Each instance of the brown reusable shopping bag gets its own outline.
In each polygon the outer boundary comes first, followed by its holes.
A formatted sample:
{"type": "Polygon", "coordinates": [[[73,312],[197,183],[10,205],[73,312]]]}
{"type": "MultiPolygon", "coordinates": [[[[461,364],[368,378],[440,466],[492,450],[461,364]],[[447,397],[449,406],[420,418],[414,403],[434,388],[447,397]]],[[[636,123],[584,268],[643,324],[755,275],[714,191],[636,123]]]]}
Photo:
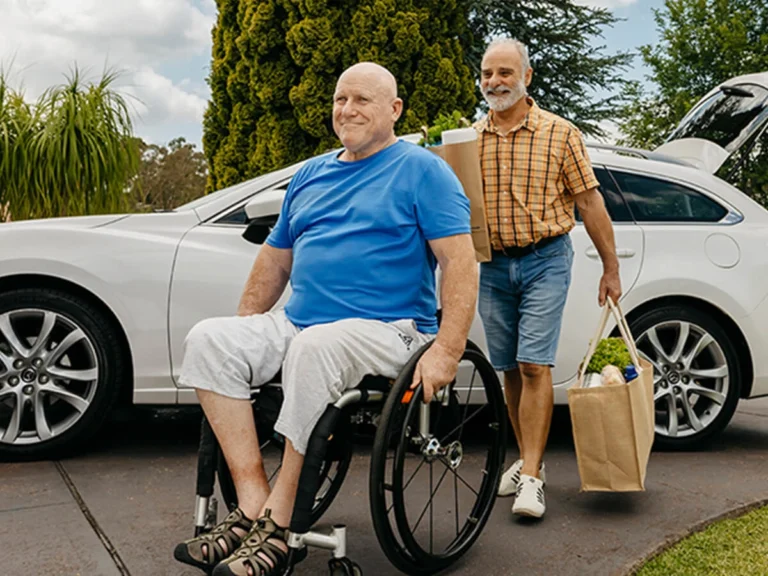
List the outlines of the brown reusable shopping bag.
{"type": "Polygon", "coordinates": [[[471,213],[470,219],[472,237],[478,263],[491,261],[491,247],[485,211],[482,174],[477,139],[461,142],[427,147],[427,149],[441,157],[452,169],[461,183],[465,193],[469,200],[471,213]]]}
{"type": "Polygon", "coordinates": [[[567,392],[572,424],[572,428],[582,491],[645,491],[646,470],[654,437],[653,367],[649,362],[639,357],[635,343],[623,314],[618,306],[609,299],[580,370],[577,384],[567,392]],[[634,364],[638,369],[638,377],[626,384],[584,388],[586,368],[601,338],[610,313],[614,316],[623,339],[627,345],[634,364]]]}

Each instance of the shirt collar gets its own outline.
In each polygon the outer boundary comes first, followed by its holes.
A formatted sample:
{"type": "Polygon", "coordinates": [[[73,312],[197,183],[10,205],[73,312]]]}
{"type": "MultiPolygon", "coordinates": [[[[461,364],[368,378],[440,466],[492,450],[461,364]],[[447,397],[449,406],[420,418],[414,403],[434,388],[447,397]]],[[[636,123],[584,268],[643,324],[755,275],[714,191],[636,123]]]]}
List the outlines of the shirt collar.
{"type": "MultiPolygon", "coordinates": [[[[523,128],[525,128],[534,133],[539,125],[541,113],[540,109],[532,97],[526,95],[526,101],[531,107],[521,123],[511,129],[509,132],[513,133],[523,128]]],[[[494,124],[494,114],[492,109],[488,114],[477,122],[475,124],[476,129],[480,132],[484,132],[499,133],[494,124]]]]}

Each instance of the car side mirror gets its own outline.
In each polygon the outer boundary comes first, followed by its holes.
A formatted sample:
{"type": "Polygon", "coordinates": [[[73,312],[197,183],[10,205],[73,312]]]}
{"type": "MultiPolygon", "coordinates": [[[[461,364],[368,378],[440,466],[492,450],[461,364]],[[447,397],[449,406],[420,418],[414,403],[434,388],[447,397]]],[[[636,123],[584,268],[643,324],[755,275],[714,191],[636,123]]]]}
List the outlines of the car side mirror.
{"type": "Polygon", "coordinates": [[[242,235],[243,238],[249,242],[256,244],[263,244],[266,240],[277,221],[277,215],[273,216],[265,216],[249,220],[246,228],[242,235]]]}
{"type": "Polygon", "coordinates": [[[246,220],[247,226],[242,235],[246,241],[256,244],[263,244],[277,221],[282,206],[282,202],[285,194],[285,189],[271,189],[258,194],[251,199],[245,206],[246,220]]]}

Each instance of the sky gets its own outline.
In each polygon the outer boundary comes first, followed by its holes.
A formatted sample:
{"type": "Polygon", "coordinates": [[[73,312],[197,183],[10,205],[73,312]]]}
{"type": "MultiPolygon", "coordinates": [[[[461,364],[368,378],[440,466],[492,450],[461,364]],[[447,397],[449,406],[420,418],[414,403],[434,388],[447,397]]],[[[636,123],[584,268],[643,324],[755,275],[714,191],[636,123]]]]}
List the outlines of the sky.
{"type": "MultiPolygon", "coordinates": [[[[216,18],[215,0],[0,0],[0,65],[15,88],[22,88],[28,100],[34,100],[48,87],[64,82],[76,65],[86,79],[97,80],[106,67],[121,72],[115,87],[125,95],[131,108],[135,134],[150,143],[163,144],[182,136],[202,149],[202,118],[210,94],[206,81],[210,64],[211,30],[216,18]]],[[[663,0],[576,0],[580,3],[610,8],[622,20],[594,41],[596,45],[605,45],[608,51],[634,51],[640,45],[655,42],[656,32],[652,9],[661,7],[663,0]]],[[[628,76],[642,80],[645,72],[638,58],[628,76]]]]}

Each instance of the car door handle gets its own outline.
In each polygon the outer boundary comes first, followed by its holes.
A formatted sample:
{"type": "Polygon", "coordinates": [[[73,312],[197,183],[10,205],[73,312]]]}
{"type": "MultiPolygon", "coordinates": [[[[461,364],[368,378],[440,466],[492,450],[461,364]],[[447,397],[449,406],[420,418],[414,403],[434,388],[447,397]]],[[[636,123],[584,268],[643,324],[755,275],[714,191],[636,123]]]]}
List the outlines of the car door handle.
{"type": "MultiPolygon", "coordinates": [[[[617,249],[616,253],[618,258],[630,258],[635,255],[635,251],[627,248],[617,249]]],[[[595,259],[599,259],[599,254],[595,247],[591,247],[586,250],[586,255],[590,258],[595,259]]]]}

